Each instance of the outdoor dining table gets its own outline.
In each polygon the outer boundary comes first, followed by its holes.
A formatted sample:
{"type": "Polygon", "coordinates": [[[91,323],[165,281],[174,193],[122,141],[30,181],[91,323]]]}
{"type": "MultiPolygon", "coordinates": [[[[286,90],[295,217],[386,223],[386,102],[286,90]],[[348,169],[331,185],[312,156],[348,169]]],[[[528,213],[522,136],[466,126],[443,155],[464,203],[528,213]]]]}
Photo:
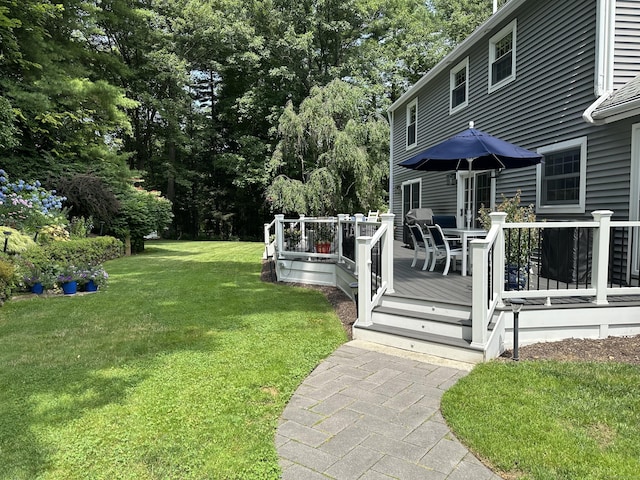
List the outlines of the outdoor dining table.
{"type": "Polygon", "coordinates": [[[478,238],[484,238],[488,233],[487,231],[481,228],[443,228],[443,233],[448,236],[455,236],[461,238],[462,248],[462,268],[461,275],[466,276],[467,274],[469,242],[471,239],[478,238]]]}

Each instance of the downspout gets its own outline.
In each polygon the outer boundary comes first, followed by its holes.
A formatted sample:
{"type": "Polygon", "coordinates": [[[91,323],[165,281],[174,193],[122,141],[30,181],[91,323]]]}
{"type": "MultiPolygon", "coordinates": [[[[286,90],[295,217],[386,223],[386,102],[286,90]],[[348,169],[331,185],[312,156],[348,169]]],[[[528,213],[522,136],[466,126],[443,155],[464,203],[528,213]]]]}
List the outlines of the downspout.
{"type": "Polygon", "coordinates": [[[602,123],[596,121],[592,116],[593,112],[610,96],[612,92],[611,90],[608,90],[603,94],[593,103],[586,109],[582,115],[582,118],[588,123],[593,124],[602,123]]]}
{"type": "Polygon", "coordinates": [[[390,143],[389,166],[389,212],[393,212],[394,196],[394,177],[393,166],[394,150],[393,146],[394,128],[394,112],[388,111],[387,113],[389,122],[390,132],[390,143]]]}
{"type": "Polygon", "coordinates": [[[596,124],[597,122],[592,116],[593,112],[610,96],[613,91],[613,64],[615,33],[615,0],[598,0],[597,6],[596,41],[595,64],[595,79],[594,92],[598,99],[586,109],[582,116],[587,123],[596,124]]]}

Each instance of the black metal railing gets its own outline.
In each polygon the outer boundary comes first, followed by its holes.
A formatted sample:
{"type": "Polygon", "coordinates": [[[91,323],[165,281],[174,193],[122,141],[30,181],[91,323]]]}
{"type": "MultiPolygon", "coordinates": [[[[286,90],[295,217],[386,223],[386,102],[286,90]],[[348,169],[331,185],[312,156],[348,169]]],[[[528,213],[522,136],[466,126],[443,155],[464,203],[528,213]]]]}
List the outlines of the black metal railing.
{"type": "Polygon", "coordinates": [[[609,261],[608,278],[607,283],[609,287],[636,287],[640,286],[640,280],[638,276],[638,251],[640,244],[638,241],[639,227],[626,227],[612,227],[610,235],[609,261]]]}
{"type": "Polygon", "coordinates": [[[488,256],[488,263],[487,270],[485,273],[488,287],[487,294],[487,308],[491,308],[493,300],[494,286],[494,276],[493,274],[494,264],[493,260],[495,244],[494,242],[489,249],[488,256]]]}
{"type": "Polygon", "coordinates": [[[507,229],[505,233],[505,290],[553,290],[589,288],[593,271],[593,227],[536,227],[507,229]]]}
{"type": "Polygon", "coordinates": [[[373,299],[382,285],[382,238],[372,245],[371,252],[371,299],[373,299]]]}

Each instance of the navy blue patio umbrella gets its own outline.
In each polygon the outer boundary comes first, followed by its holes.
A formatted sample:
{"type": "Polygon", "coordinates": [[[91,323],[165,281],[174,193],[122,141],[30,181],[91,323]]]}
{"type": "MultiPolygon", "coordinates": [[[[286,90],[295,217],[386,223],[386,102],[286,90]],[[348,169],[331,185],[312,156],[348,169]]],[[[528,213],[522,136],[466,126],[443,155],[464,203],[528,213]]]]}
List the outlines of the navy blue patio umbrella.
{"type": "MultiPolygon", "coordinates": [[[[416,170],[427,171],[480,170],[505,169],[520,168],[535,165],[541,162],[542,155],[502,140],[472,127],[474,122],[470,122],[469,128],[440,143],[433,146],[400,163],[400,166],[416,170]]],[[[468,206],[466,218],[467,228],[470,228],[472,203],[471,198],[471,188],[468,188],[468,206]]]]}

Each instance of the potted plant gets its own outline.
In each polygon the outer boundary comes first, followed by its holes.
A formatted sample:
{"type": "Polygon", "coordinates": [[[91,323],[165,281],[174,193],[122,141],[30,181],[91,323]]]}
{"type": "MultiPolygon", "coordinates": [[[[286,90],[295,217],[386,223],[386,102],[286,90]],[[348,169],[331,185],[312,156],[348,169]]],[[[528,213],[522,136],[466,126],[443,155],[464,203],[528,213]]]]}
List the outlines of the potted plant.
{"type": "Polygon", "coordinates": [[[69,264],[62,267],[59,273],[56,278],[63,290],[64,294],[69,295],[75,294],[77,291],[78,281],[81,277],[81,271],[71,264],[69,264]]]}
{"type": "MultiPolygon", "coordinates": [[[[515,230],[505,232],[505,287],[509,290],[519,290],[525,287],[529,273],[531,260],[531,252],[538,248],[539,240],[539,230],[534,228],[527,231],[519,232],[515,230]]],[[[507,198],[503,193],[501,202],[494,211],[506,213],[506,223],[515,223],[536,222],[536,217],[533,205],[521,206],[521,192],[519,189],[513,197],[507,198]]],[[[479,211],[479,220],[485,229],[489,229],[491,225],[490,215],[491,210],[483,206],[479,211]]]]}
{"type": "Polygon", "coordinates": [[[52,287],[54,283],[54,275],[49,271],[40,267],[29,261],[26,261],[23,265],[23,269],[24,273],[22,279],[23,284],[30,289],[31,292],[37,294],[42,294],[47,289],[52,287]]]}
{"type": "Polygon", "coordinates": [[[300,230],[293,227],[291,227],[284,230],[284,238],[287,245],[288,249],[292,250],[297,248],[301,240],[302,234],[300,230]]]}
{"type": "Polygon", "coordinates": [[[96,291],[100,288],[105,288],[109,277],[107,273],[101,264],[90,266],[84,273],[84,277],[86,280],[85,287],[85,291],[92,292],[96,291]]]}
{"type": "Polygon", "coordinates": [[[335,232],[334,225],[330,223],[326,223],[317,223],[314,234],[314,239],[317,253],[322,253],[327,254],[331,252],[331,244],[335,237],[335,232]]]}

